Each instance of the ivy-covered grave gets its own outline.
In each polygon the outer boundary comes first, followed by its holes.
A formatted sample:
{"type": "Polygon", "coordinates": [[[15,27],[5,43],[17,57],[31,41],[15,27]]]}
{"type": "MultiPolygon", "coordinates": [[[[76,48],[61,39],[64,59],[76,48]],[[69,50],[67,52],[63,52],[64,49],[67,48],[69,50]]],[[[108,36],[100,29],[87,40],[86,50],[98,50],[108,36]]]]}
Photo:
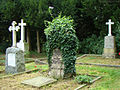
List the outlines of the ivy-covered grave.
{"type": "Polygon", "coordinates": [[[76,74],[75,64],[76,58],[76,54],[78,47],[78,41],[75,30],[74,29],[74,23],[73,19],[70,18],[72,17],[68,17],[59,15],[59,16],[55,18],[54,17],[52,21],[45,21],[45,24],[47,28],[44,31],[44,32],[46,36],[47,41],[46,44],[46,48],[48,60],[49,68],[49,75],[54,76],[52,77],[61,78],[59,77],[64,78],[71,77],[76,74]],[[60,54],[57,54],[58,53],[60,54]]]}

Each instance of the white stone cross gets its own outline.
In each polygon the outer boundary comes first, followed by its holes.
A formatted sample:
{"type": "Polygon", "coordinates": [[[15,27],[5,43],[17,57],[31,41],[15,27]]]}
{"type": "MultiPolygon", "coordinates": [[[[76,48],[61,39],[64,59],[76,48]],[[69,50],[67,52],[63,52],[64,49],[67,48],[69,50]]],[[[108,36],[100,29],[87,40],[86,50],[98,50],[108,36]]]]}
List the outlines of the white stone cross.
{"type": "Polygon", "coordinates": [[[111,31],[111,25],[115,23],[110,21],[112,20],[110,19],[109,18],[109,22],[106,22],[106,26],[107,24],[109,28],[108,31],[109,31],[108,36],[112,36],[111,31]]]}
{"type": "Polygon", "coordinates": [[[13,21],[12,24],[13,25],[9,27],[9,31],[11,32],[12,30],[12,42],[13,40],[12,46],[15,47],[16,47],[16,30],[17,32],[20,28],[20,27],[15,25],[17,24],[16,21],[13,21]]]}
{"type": "Polygon", "coordinates": [[[19,26],[21,26],[21,38],[20,42],[22,42],[23,43],[25,39],[25,37],[24,33],[25,35],[24,30],[24,26],[26,26],[26,23],[23,23],[23,19],[21,19],[21,23],[19,23],[19,26]]]}

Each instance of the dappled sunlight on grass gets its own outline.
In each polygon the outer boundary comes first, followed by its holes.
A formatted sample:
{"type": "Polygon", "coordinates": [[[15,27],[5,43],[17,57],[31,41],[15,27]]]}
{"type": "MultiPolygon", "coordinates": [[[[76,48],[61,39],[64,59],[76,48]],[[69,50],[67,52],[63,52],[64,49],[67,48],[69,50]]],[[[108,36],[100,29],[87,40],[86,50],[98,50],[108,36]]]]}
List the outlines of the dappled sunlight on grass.
{"type": "Polygon", "coordinates": [[[26,66],[26,70],[30,70],[39,69],[48,70],[48,65],[44,65],[36,64],[34,62],[32,63],[28,63],[24,66],[26,66]]]}
{"type": "Polygon", "coordinates": [[[105,64],[116,65],[120,65],[120,59],[106,59],[101,57],[97,57],[93,56],[95,57],[91,56],[88,56],[84,57],[75,61],[78,63],[90,63],[101,64],[105,64]]]}
{"type": "Polygon", "coordinates": [[[91,86],[92,88],[89,90],[98,90],[98,88],[101,90],[102,87],[102,90],[109,90],[110,88],[114,88],[112,89],[117,90],[115,89],[117,86],[117,89],[120,89],[120,84],[119,86],[120,82],[119,83],[120,79],[120,69],[118,68],[103,67],[86,65],[76,65],[76,69],[77,73],[84,74],[95,75],[99,76],[103,76],[103,78],[99,81],[91,86]]]}

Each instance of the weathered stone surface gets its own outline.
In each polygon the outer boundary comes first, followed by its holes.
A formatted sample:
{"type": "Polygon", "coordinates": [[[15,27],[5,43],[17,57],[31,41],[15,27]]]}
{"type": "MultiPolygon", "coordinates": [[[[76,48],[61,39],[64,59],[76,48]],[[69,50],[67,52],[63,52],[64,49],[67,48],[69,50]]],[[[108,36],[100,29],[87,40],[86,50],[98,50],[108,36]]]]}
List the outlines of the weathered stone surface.
{"type": "Polygon", "coordinates": [[[115,48],[115,37],[113,36],[106,36],[105,39],[104,44],[104,48],[115,48]]]}
{"type": "Polygon", "coordinates": [[[102,54],[103,58],[115,58],[116,55],[115,50],[116,52],[115,41],[115,37],[113,36],[106,36],[105,39],[104,43],[103,56],[102,54]]]}
{"type": "Polygon", "coordinates": [[[23,51],[18,48],[13,47],[9,47],[8,49],[7,47],[6,54],[5,67],[5,72],[8,73],[13,73],[11,74],[21,72],[25,71],[25,66],[24,55],[23,51]],[[9,57],[9,58],[8,59],[8,57],[9,57]],[[9,62],[9,60],[10,60],[10,61],[9,62]],[[11,61],[12,61],[12,62],[11,63],[11,61]]]}
{"type": "Polygon", "coordinates": [[[45,85],[58,81],[56,79],[45,77],[40,76],[38,77],[37,77],[23,81],[22,84],[29,85],[36,87],[40,87],[45,85]]]}
{"type": "Polygon", "coordinates": [[[25,55],[28,51],[29,53],[29,47],[28,43],[24,42],[18,42],[17,45],[17,47],[24,51],[24,53],[25,55]]]}
{"type": "Polygon", "coordinates": [[[50,70],[49,73],[49,75],[55,78],[63,78],[64,76],[64,65],[62,61],[62,58],[61,53],[59,49],[56,49],[53,51],[52,62],[51,66],[49,70],[50,70]]]}

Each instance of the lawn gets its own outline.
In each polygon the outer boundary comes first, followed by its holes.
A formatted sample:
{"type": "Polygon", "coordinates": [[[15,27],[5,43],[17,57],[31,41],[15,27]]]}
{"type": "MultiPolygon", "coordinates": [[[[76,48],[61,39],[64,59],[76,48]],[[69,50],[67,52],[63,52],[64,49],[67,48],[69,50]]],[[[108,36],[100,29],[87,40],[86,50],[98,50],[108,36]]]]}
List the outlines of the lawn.
{"type": "Polygon", "coordinates": [[[75,62],[82,63],[90,63],[101,64],[105,64],[116,65],[120,65],[120,59],[108,59],[107,57],[107,59],[100,57],[96,56],[98,57],[92,56],[87,56],[85,57],[84,57],[80,59],[79,59],[75,62]]]}
{"type": "MultiPolygon", "coordinates": [[[[76,72],[82,74],[86,74],[93,75],[102,76],[104,77],[100,80],[89,86],[89,89],[90,90],[120,90],[120,81],[119,83],[120,79],[120,69],[118,68],[103,67],[95,66],[90,66],[86,65],[88,66],[84,65],[76,65],[76,72]]],[[[88,87],[86,87],[85,90],[88,89],[88,87]]]]}
{"type": "MultiPolygon", "coordinates": [[[[96,66],[86,65],[82,65],[76,64],[76,73],[79,74],[86,74],[98,76],[102,76],[102,78],[94,83],[83,88],[81,89],[84,90],[120,90],[120,70],[119,68],[107,67],[96,66]]],[[[16,86],[17,89],[17,86],[22,88],[22,87],[27,90],[27,89],[31,89],[30,88],[29,86],[24,86],[19,83],[24,79],[26,79],[34,77],[41,75],[47,76],[48,72],[48,65],[43,65],[37,64],[37,65],[33,62],[31,63],[27,63],[25,64],[26,68],[26,70],[29,70],[40,69],[32,73],[29,73],[29,76],[28,74],[24,74],[20,76],[15,76],[16,80],[19,79],[21,79],[19,80],[21,81],[15,81],[18,83],[12,83],[14,84],[10,86],[12,87],[13,86],[15,88],[14,86],[16,86]]],[[[48,90],[56,90],[54,89],[61,90],[73,90],[79,86],[79,84],[78,84],[72,79],[67,79],[63,80],[57,80],[59,81],[53,84],[51,84],[47,86],[42,87],[41,90],[47,89],[48,90]]],[[[84,57],[78,60],[77,61],[77,62],[86,63],[95,63],[104,64],[119,65],[119,63],[120,59],[104,59],[100,57],[86,56],[88,57],[84,57]]],[[[7,79],[3,80],[3,78],[0,84],[0,87],[4,86],[5,87],[4,85],[6,80],[11,81],[14,79],[9,78],[9,80],[7,79]],[[4,82],[2,85],[2,81],[4,82]]],[[[1,72],[0,77],[5,76],[5,75],[6,74],[2,73],[1,72]]],[[[32,88],[31,86],[32,89],[38,90],[40,89],[32,88]]],[[[4,67],[1,68],[4,69],[4,67]]],[[[6,85],[9,86],[9,84],[6,85]]]]}

